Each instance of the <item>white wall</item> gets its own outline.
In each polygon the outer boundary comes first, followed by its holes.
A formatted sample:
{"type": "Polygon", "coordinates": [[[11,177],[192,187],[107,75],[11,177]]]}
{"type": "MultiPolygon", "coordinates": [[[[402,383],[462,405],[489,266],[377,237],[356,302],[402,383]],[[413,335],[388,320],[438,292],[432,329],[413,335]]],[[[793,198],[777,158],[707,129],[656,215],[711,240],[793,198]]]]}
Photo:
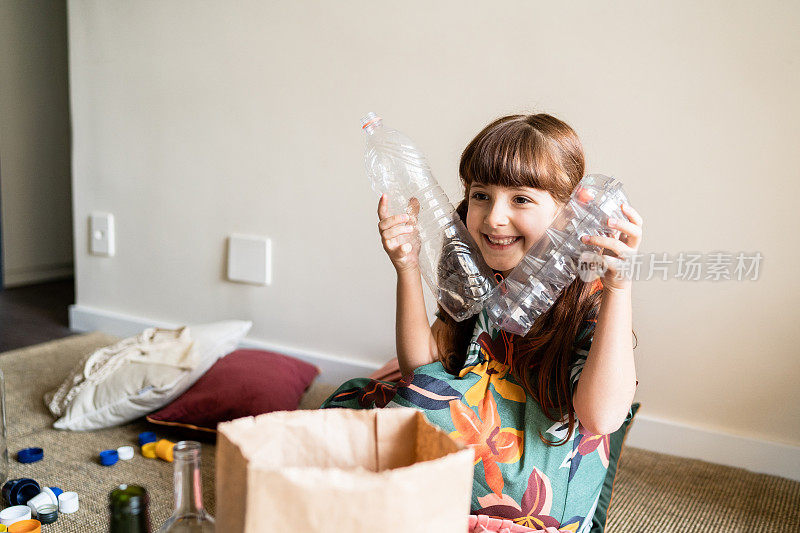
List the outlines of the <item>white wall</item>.
{"type": "Polygon", "coordinates": [[[796,30],[800,7],[797,2],[676,2],[653,4],[622,2],[421,2],[141,2],[70,0],[70,64],[74,144],[74,202],[78,305],[176,323],[241,317],[255,321],[252,337],[300,349],[378,363],[393,355],[394,276],[376,235],[375,199],[364,177],[359,117],[373,109],[425,148],[437,175],[454,200],[460,195],[456,166],[463,146],[491,119],[512,112],[551,112],[571,123],[585,142],[588,171],[612,173],[624,180],[633,205],[645,216],[644,252],[761,252],[765,258],[758,282],[641,281],[633,289],[641,413],[663,420],[760,440],[800,446],[799,353],[793,334],[799,317],[795,204],[800,191],[796,153],[800,132],[800,44],[796,30]],[[257,287],[224,282],[225,237],[235,232],[268,235],[273,241],[274,285],[257,287]],[[91,210],[112,211],[117,220],[117,257],[107,259],[86,255],[86,219],[91,210]]]}
{"type": "Polygon", "coordinates": [[[4,0],[0,3],[0,187],[2,222],[3,282],[8,287],[72,275],[72,228],[70,186],[70,146],[67,55],[66,1],[4,0]]]}

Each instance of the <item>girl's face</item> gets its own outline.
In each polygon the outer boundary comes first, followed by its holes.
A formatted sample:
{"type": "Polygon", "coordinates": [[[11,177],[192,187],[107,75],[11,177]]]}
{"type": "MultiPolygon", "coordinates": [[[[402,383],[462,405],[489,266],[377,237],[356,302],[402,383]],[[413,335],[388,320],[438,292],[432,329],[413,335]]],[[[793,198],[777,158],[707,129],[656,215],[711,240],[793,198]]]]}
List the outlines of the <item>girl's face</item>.
{"type": "Polygon", "coordinates": [[[467,229],[477,244],[485,261],[491,268],[502,272],[504,276],[518,264],[531,246],[540,239],[553,220],[560,206],[547,191],[528,187],[512,188],[496,185],[489,185],[473,182],[470,187],[466,223],[467,229]]]}

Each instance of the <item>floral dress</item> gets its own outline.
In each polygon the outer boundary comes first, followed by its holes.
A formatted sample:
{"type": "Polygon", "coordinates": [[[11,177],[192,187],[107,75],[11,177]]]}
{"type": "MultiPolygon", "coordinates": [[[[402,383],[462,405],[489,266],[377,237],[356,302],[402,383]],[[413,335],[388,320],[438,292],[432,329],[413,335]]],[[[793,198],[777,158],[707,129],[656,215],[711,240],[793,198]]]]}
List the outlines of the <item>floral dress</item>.
{"type": "MultiPolygon", "coordinates": [[[[569,424],[550,420],[509,371],[508,360],[512,347],[507,334],[491,327],[484,310],[478,317],[464,366],[457,377],[448,373],[439,361],[418,367],[413,374],[396,383],[359,378],[347,381],[325,401],[322,407],[368,408],[406,406],[422,410],[430,422],[448,432],[451,437],[475,449],[475,465],[471,505],[472,513],[504,518],[534,529],[553,527],[572,532],[589,531],[609,461],[609,435],[592,435],[579,424],[570,441],[560,446],[546,446],[539,437],[539,433],[550,441],[561,441],[567,434],[569,424]]],[[[573,389],[583,368],[594,328],[594,321],[586,320],[576,341],[570,376],[573,389]]]]}

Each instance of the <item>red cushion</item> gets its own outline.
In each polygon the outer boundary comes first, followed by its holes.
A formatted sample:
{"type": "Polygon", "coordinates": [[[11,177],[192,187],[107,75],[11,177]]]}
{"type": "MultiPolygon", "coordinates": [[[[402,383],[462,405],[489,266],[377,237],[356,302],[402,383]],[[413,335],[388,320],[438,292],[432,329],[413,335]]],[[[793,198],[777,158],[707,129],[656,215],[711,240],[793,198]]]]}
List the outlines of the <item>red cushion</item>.
{"type": "Polygon", "coordinates": [[[296,410],[302,396],[320,371],[316,366],[288,356],[261,350],[239,349],[221,358],[189,389],[169,405],[149,415],[147,419],[154,423],[184,426],[214,431],[219,422],[281,410],[296,410]]]}

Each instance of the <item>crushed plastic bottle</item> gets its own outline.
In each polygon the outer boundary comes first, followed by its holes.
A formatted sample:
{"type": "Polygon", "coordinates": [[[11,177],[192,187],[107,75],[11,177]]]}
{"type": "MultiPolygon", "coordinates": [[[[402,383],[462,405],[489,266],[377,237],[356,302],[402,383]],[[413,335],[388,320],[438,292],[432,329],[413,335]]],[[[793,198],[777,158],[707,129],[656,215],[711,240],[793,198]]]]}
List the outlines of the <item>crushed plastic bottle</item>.
{"type": "Polygon", "coordinates": [[[524,335],[529,331],[537,317],[546,312],[553,304],[560,294],[576,277],[582,256],[599,254],[602,248],[584,243],[579,239],[584,235],[605,235],[619,237],[619,231],[610,229],[605,225],[609,217],[626,220],[625,216],[621,211],[621,204],[628,202],[620,181],[612,177],[594,174],[583,178],[541,239],[530,248],[522,260],[506,278],[492,290],[485,303],[489,320],[497,327],[513,334],[524,335]]]}
{"type": "Polygon", "coordinates": [[[370,112],[362,121],[362,128],[366,134],[365,160],[367,173],[375,192],[387,195],[390,213],[394,215],[405,212],[413,215],[410,201],[415,197],[419,203],[419,211],[417,215],[419,266],[422,276],[442,307],[458,322],[480,311],[484,300],[495,283],[492,270],[486,265],[477,247],[444,191],[433,177],[426,157],[403,133],[383,127],[381,118],[370,112]]]}

